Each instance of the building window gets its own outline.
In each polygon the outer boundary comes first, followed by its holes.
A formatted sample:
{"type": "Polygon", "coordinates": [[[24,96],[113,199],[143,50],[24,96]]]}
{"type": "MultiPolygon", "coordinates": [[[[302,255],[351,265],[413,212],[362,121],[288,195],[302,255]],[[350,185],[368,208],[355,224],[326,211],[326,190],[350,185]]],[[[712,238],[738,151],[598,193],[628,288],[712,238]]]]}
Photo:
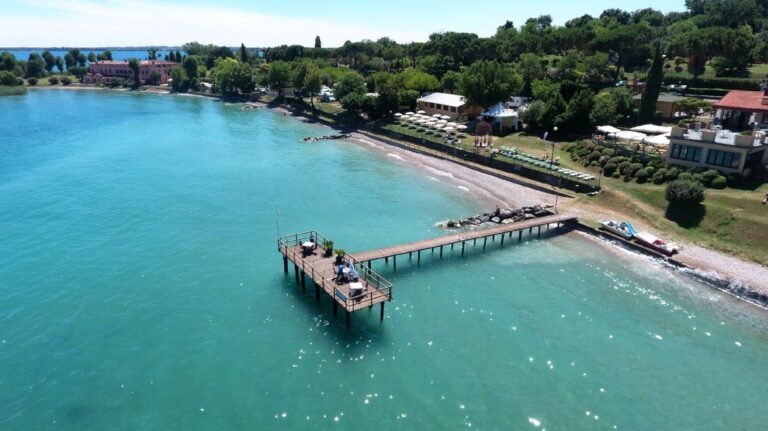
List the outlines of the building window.
{"type": "Polygon", "coordinates": [[[436,104],[436,109],[441,110],[443,110],[443,105],[441,104],[436,104]]]}
{"type": "Polygon", "coordinates": [[[429,108],[435,108],[435,104],[433,103],[429,103],[429,108]]]}
{"type": "Polygon", "coordinates": [[[679,144],[673,144],[671,149],[670,158],[687,161],[700,162],[701,160],[702,148],[698,147],[679,144]]]}
{"type": "Polygon", "coordinates": [[[451,107],[450,111],[454,113],[456,113],[457,112],[457,108],[455,107],[451,107]]]}
{"type": "Polygon", "coordinates": [[[710,149],[707,154],[707,165],[717,166],[735,169],[738,169],[740,162],[741,155],[738,153],[715,150],[710,149]]]}

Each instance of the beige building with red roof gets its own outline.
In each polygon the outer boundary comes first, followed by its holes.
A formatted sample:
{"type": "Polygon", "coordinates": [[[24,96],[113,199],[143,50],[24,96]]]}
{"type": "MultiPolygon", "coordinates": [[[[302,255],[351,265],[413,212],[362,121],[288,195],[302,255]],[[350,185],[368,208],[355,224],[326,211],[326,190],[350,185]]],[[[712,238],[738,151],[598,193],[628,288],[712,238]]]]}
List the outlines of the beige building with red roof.
{"type": "MultiPolygon", "coordinates": [[[[100,84],[109,82],[114,78],[129,79],[134,80],[134,73],[131,69],[128,61],[97,61],[89,64],[89,71],[83,78],[83,82],[87,84],[100,84]]],[[[167,61],[149,60],[140,62],[139,79],[142,85],[156,72],[159,76],[158,84],[164,84],[168,82],[170,70],[178,66],[177,63],[167,61]]]]}
{"type": "Polygon", "coordinates": [[[745,91],[735,90],[729,92],[719,101],[714,104],[716,123],[720,125],[724,129],[733,129],[737,130],[751,128],[765,129],[768,128],[768,91],[745,91]]]}

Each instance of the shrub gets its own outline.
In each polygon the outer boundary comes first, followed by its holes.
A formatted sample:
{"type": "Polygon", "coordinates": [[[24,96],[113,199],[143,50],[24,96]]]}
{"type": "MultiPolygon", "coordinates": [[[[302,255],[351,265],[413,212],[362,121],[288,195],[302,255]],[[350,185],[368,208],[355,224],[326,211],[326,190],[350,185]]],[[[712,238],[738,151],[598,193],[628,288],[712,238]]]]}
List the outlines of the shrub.
{"type": "Polygon", "coordinates": [[[618,167],[618,165],[609,161],[609,162],[604,165],[603,170],[604,174],[608,176],[612,175],[613,173],[617,171],[618,167]]]}
{"type": "Polygon", "coordinates": [[[672,168],[667,169],[665,179],[669,181],[672,181],[678,178],[679,174],[679,168],[675,167],[670,167],[672,168]]]}
{"type": "Polygon", "coordinates": [[[741,174],[737,173],[732,173],[728,175],[728,183],[732,185],[740,183],[742,181],[742,177],[741,174]]]}
{"type": "Polygon", "coordinates": [[[51,76],[49,79],[49,84],[52,85],[57,85],[59,82],[58,78],[54,76],[51,76]]]}
{"type": "Polygon", "coordinates": [[[709,186],[712,182],[714,180],[718,177],[720,176],[719,172],[715,170],[708,170],[701,174],[702,183],[706,186],[709,186]]]}
{"type": "Polygon", "coordinates": [[[652,179],[654,184],[661,184],[665,181],[667,172],[666,169],[662,168],[657,171],[653,174],[652,179]]]}
{"type": "Polygon", "coordinates": [[[665,194],[667,201],[671,204],[686,206],[690,206],[698,204],[704,201],[704,187],[696,181],[684,180],[679,179],[672,182],[667,186],[665,194]]]}
{"type": "Polygon", "coordinates": [[[622,156],[614,156],[614,157],[609,158],[607,163],[613,163],[618,165],[619,164],[627,160],[626,159],[626,158],[622,156]]]}
{"type": "Polygon", "coordinates": [[[11,72],[7,71],[0,71],[0,85],[5,86],[14,86],[19,85],[18,79],[16,75],[11,72]]]}
{"type": "Polygon", "coordinates": [[[646,183],[650,175],[649,174],[648,169],[650,168],[645,168],[638,171],[637,170],[636,177],[637,183],[646,183]]]}
{"type": "Polygon", "coordinates": [[[677,177],[677,180],[688,181],[695,181],[695,180],[692,173],[686,172],[682,172],[684,173],[680,173],[677,177]]]}
{"type": "Polygon", "coordinates": [[[629,161],[624,161],[618,164],[618,172],[619,170],[620,174],[624,174],[631,164],[629,161]]]}
{"type": "Polygon", "coordinates": [[[65,86],[70,85],[72,82],[71,78],[70,78],[67,76],[61,78],[61,84],[65,86]]]}
{"type": "Polygon", "coordinates": [[[595,167],[599,166],[599,165],[598,161],[592,161],[590,164],[591,167],[595,167]]]}
{"type": "Polygon", "coordinates": [[[724,176],[717,176],[709,185],[709,187],[716,189],[724,189],[726,186],[728,182],[727,178],[724,176]]]}
{"type": "Polygon", "coordinates": [[[590,162],[599,160],[601,156],[601,153],[598,151],[593,151],[587,156],[587,160],[590,161],[590,162]]]}
{"type": "Polygon", "coordinates": [[[640,163],[631,163],[622,173],[625,175],[632,177],[636,175],[636,173],[643,169],[643,165],[640,163]]]}
{"type": "Polygon", "coordinates": [[[31,86],[33,86],[37,85],[38,81],[38,79],[34,77],[31,77],[27,79],[27,83],[31,86]]]}
{"type": "Polygon", "coordinates": [[[611,148],[603,148],[601,152],[603,156],[612,157],[615,155],[615,150],[611,148]]]}
{"type": "Polygon", "coordinates": [[[617,170],[611,174],[612,179],[613,178],[617,178],[616,179],[620,178],[620,172],[617,170]]]}

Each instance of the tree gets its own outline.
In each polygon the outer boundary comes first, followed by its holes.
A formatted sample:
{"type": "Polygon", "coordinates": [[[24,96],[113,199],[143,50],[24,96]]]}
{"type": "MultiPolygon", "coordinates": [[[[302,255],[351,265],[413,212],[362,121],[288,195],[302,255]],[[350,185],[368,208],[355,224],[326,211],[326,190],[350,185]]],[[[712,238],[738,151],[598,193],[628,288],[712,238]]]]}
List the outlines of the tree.
{"type": "Polygon", "coordinates": [[[50,51],[46,50],[42,53],[42,57],[45,63],[45,70],[49,73],[51,73],[55,65],[55,58],[51,53],[50,51]]]}
{"type": "Polygon", "coordinates": [[[310,94],[310,103],[314,108],[314,95],[318,93],[321,89],[322,84],[322,80],[319,69],[314,65],[309,68],[305,76],[302,87],[302,92],[310,94]]]}
{"type": "Polygon", "coordinates": [[[134,76],[134,87],[138,87],[140,84],[140,61],[136,58],[131,58],[128,63],[129,67],[132,71],[134,76]]]}
{"type": "Polygon", "coordinates": [[[174,68],[169,73],[171,80],[171,87],[173,92],[187,92],[191,87],[191,81],[183,68],[174,68]]]}
{"type": "Polygon", "coordinates": [[[152,71],[146,80],[146,84],[149,85],[157,85],[160,83],[161,77],[160,73],[156,71],[152,71]]]}
{"type": "Polygon", "coordinates": [[[67,69],[68,69],[76,64],[76,60],[77,61],[75,56],[73,56],[71,52],[69,52],[65,55],[64,60],[65,64],[67,69]]]}
{"type": "Polygon", "coordinates": [[[564,131],[577,131],[582,132],[589,131],[591,127],[590,115],[593,107],[593,103],[594,93],[588,89],[584,89],[577,92],[568,103],[566,111],[559,119],[558,123],[563,127],[564,131]]]}
{"type": "Polygon", "coordinates": [[[74,66],[68,69],[68,73],[69,73],[75,76],[79,79],[82,79],[88,71],[87,68],[78,66],[74,66]]]}
{"type": "Polygon", "coordinates": [[[253,78],[253,69],[248,63],[244,63],[232,58],[219,58],[216,61],[213,73],[215,85],[215,88],[224,95],[248,94],[254,89],[255,85],[253,78]]]}
{"type": "Polygon", "coordinates": [[[147,59],[150,60],[157,60],[158,53],[158,49],[153,47],[147,50],[148,55],[147,59]]]}
{"type": "Polygon", "coordinates": [[[291,69],[289,64],[281,61],[270,63],[270,67],[266,75],[266,81],[269,86],[277,90],[279,95],[282,95],[283,89],[288,86],[291,80],[291,69]]]}
{"type": "Polygon", "coordinates": [[[365,108],[366,102],[366,96],[362,93],[356,92],[352,92],[345,95],[341,100],[341,104],[344,109],[349,112],[353,114],[357,114],[361,112],[365,108]]]}
{"type": "Polygon", "coordinates": [[[8,52],[2,52],[0,55],[0,70],[14,72],[17,66],[17,62],[14,55],[8,52]]]}
{"type": "Polygon", "coordinates": [[[322,47],[321,39],[319,35],[317,35],[315,39],[314,48],[319,49],[322,47]]]}
{"type": "Polygon", "coordinates": [[[193,83],[192,87],[196,86],[194,84],[199,77],[199,56],[187,56],[182,63],[182,67],[186,73],[186,75],[193,83]]]}
{"type": "Polygon", "coordinates": [[[58,70],[59,73],[62,73],[64,69],[64,63],[62,57],[58,56],[56,56],[54,60],[55,66],[58,70]]]}
{"type": "Polygon", "coordinates": [[[447,71],[443,76],[440,82],[441,86],[443,90],[449,93],[453,93],[458,88],[458,84],[461,74],[455,71],[447,71]]]}
{"type": "Polygon", "coordinates": [[[334,94],[337,99],[340,100],[344,99],[347,95],[354,94],[364,95],[366,92],[365,82],[362,76],[356,72],[350,71],[343,76],[334,86],[334,94]]]}
{"type": "Polygon", "coordinates": [[[92,63],[96,61],[96,56],[93,52],[89,52],[88,56],[87,57],[89,63],[92,63]]]}
{"type": "Polygon", "coordinates": [[[83,53],[79,53],[76,58],[77,60],[78,65],[81,67],[85,67],[87,59],[87,56],[83,53]]]}
{"type": "Polygon", "coordinates": [[[479,61],[466,68],[462,73],[458,83],[459,90],[467,99],[469,104],[484,107],[488,107],[499,102],[505,101],[522,88],[522,80],[520,76],[512,71],[510,67],[494,61],[479,61]]]}
{"type": "Polygon", "coordinates": [[[603,92],[596,95],[593,100],[593,106],[589,115],[590,121],[593,125],[610,125],[614,124],[618,121],[617,106],[613,96],[610,92],[603,92]]]}
{"type": "Polygon", "coordinates": [[[642,24],[622,25],[609,29],[605,29],[598,32],[592,42],[592,48],[596,50],[613,53],[616,59],[616,81],[618,79],[621,68],[630,65],[639,65],[644,63],[647,58],[647,45],[651,38],[653,31],[651,27],[644,23],[642,24]]]}
{"type": "Polygon", "coordinates": [[[645,87],[643,91],[639,111],[639,119],[640,123],[644,123],[652,121],[655,116],[656,110],[656,104],[660,93],[663,80],[663,59],[661,53],[661,44],[657,42],[653,61],[647,77],[645,87]]]}
{"type": "Polygon", "coordinates": [[[19,85],[19,80],[15,74],[11,72],[3,69],[0,73],[0,86],[14,86],[19,85]]]}
{"type": "Polygon", "coordinates": [[[239,50],[239,55],[240,61],[244,63],[248,63],[249,61],[249,57],[248,52],[244,44],[245,43],[241,43],[241,46],[239,50]]]}
{"type": "Polygon", "coordinates": [[[686,207],[694,206],[703,202],[705,198],[705,194],[704,186],[698,181],[682,179],[678,179],[668,184],[665,192],[665,196],[670,205],[674,205],[686,207]]]}
{"type": "Polygon", "coordinates": [[[40,55],[32,52],[29,56],[26,66],[26,72],[25,77],[33,77],[38,78],[44,75],[45,63],[40,55]]]}

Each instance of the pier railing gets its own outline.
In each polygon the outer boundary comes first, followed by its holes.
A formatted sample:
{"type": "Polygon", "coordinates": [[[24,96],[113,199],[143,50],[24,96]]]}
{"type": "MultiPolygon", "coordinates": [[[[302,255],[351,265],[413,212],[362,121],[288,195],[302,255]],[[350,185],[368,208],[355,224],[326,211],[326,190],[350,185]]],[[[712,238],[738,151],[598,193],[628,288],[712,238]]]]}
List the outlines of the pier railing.
{"type": "Polygon", "coordinates": [[[392,284],[383,277],[371,269],[360,264],[350,255],[345,253],[342,259],[344,263],[354,264],[359,276],[360,281],[366,289],[363,294],[351,297],[339,289],[333,279],[323,276],[324,271],[320,271],[315,266],[317,262],[308,262],[301,253],[301,245],[312,240],[325,252],[324,244],[328,239],[315,231],[308,231],[278,238],[278,251],[284,254],[302,270],[318,283],[323,290],[331,294],[348,308],[356,309],[365,306],[371,306],[384,300],[392,300],[392,284]]]}

